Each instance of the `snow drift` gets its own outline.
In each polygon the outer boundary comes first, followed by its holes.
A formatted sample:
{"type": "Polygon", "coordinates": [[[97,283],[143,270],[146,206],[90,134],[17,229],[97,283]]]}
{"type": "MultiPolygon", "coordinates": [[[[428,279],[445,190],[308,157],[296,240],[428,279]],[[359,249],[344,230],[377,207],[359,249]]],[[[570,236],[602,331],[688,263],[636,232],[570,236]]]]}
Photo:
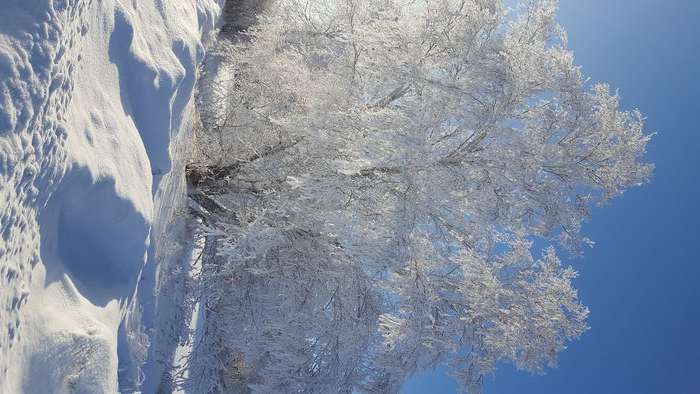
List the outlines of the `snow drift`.
{"type": "Polygon", "coordinates": [[[158,290],[159,257],[164,253],[160,237],[184,199],[182,143],[190,127],[197,65],[204,56],[203,45],[213,34],[224,0],[149,1],[92,0],[5,0],[0,18],[0,283],[0,393],[45,392],[48,387],[57,392],[110,392],[135,390],[143,380],[140,368],[147,355],[158,350],[152,334],[159,313],[158,290]]]}

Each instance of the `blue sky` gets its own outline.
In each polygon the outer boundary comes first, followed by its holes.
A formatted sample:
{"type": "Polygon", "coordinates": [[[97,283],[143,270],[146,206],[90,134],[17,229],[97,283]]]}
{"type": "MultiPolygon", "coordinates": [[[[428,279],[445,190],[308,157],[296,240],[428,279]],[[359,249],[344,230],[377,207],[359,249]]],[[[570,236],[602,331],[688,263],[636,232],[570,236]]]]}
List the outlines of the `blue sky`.
{"type": "MultiPolygon", "coordinates": [[[[542,376],[533,376],[503,365],[485,387],[485,394],[575,393],[700,394],[700,248],[700,131],[698,127],[700,112],[700,0],[560,0],[559,21],[569,33],[569,43],[578,63],[592,82],[607,82],[621,93],[623,109],[639,108],[647,118],[647,129],[658,133],[648,148],[648,157],[657,167],[651,184],[631,190],[608,206],[594,210],[592,219],[585,227],[585,232],[596,241],[596,247],[588,251],[584,259],[570,261],[582,273],[576,284],[583,302],[591,309],[590,330],[561,354],[559,367],[542,376]]],[[[424,373],[408,382],[403,393],[453,393],[456,387],[440,370],[424,373]]]]}

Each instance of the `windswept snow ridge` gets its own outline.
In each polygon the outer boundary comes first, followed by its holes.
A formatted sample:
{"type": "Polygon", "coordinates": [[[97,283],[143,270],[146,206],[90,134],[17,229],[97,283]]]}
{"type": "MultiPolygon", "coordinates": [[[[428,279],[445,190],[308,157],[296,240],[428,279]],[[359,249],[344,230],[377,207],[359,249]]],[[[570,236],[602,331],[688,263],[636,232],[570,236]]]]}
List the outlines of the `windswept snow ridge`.
{"type": "Polygon", "coordinates": [[[115,0],[7,0],[0,17],[0,393],[35,392],[110,392],[136,390],[142,381],[141,364],[157,323],[159,257],[165,255],[161,235],[184,199],[183,163],[178,155],[190,124],[197,64],[204,58],[203,43],[213,34],[224,0],[142,0],[131,2],[115,0]]]}

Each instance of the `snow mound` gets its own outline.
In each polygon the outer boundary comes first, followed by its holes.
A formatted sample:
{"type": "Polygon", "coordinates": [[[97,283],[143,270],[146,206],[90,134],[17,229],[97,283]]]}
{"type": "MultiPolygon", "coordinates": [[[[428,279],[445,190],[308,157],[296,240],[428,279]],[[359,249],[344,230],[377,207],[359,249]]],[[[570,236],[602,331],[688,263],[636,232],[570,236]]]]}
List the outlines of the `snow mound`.
{"type": "MultiPolygon", "coordinates": [[[[224,0],[141,0],[135,3],[116,0],[5,0],[0,17],[0,214],[0,393],[35,392],[114,392],[138,387],[143,357],[142,327],[125,327],[125,322],[141,322],[141,305],[150,303],[154,294],[137,294],[137,287],[148,289],[157,277],[158,233],[167,225],[185,192],[178,152],[190,125],[197,66],[204,56],[203,43],[212,37],[224,0]]],[[[155,309],[144,308],[144,321],[155,309]]]]}

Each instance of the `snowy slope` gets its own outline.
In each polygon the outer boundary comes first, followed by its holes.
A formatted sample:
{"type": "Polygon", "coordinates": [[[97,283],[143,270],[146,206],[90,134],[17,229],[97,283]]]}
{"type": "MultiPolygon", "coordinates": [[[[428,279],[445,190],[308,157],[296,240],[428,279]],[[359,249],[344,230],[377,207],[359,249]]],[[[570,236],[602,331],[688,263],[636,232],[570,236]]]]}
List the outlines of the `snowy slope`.
{"type": "Polygon", "coordinates": [[[197,65],[203,57],[202,41],[211,37],[224,0],[97,0],[4,0],[0,18],[0,283],[0,392],[114,392],[140,383],[139,367],[148,344],[141,332],[151,333],[158,322],[154,317],[161,241],[158,236],[171,221],[184,196],[180,150],[189,127],[197,65]]]}

